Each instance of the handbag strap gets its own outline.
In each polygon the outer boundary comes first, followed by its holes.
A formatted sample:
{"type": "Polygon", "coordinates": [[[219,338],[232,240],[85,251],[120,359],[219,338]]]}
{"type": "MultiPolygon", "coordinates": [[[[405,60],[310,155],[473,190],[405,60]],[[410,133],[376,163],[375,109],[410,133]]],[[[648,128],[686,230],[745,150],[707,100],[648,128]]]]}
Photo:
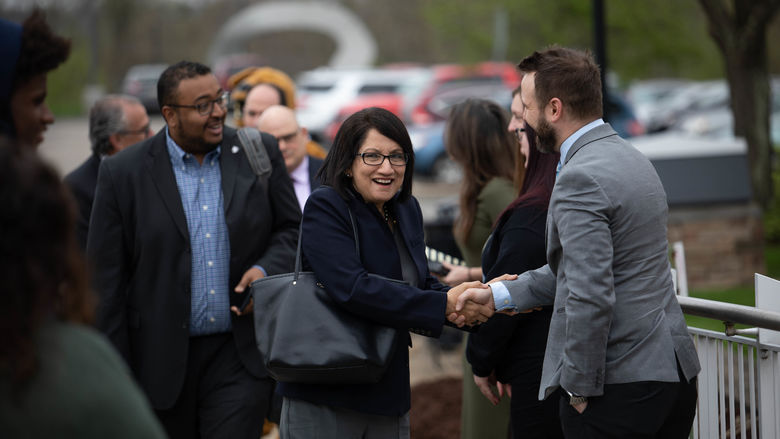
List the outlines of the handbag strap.
{"type": "MultiPolygon", "coordinates": [[[[297,281],[300,272],[301,266],[301,251],[302,233],[302,229],[303,221],[300,222],[299,228],[299,232],[296,253],[295,268],[294,281],[297,281]]],[[[359,259],[360,257],[360,253],[359,240],[355,222],[353,215],[348,206],[347,211],[349,215],[351,225],[355,241],[355,249],[359,259]]]]}

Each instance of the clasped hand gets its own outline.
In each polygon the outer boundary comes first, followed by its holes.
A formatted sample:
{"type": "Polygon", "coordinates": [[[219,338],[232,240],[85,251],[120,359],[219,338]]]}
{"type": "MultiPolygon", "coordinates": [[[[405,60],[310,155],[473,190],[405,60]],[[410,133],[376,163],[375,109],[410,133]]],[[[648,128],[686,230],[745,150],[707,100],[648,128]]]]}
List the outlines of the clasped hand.
{"type": "Polygon", "coordinates": [[[447,293],[447,302],[446,315],[448,320],[460,327],[467,325],[473,325],[486,322],[494,313],[494,307],[491,290],[488,286],[478,281],[472,281],[463,283],[450,289],[447,293]],[[460,297],[468,291],[478,291],[480,294],[471,293],[468,297],[461,300],[460,297]]]}
{"type": "MultiPolygon", "coordinates": [[[[486,322],[495,312],[495,305],[491,288],[486,284],[476,281],[463,283],[449,290],[446,315],[449,321],[460,327],[464,325],[472,325],[486,322]]],[[[492,279],[489,283],[505,280],[512,280],[517,278],[517,275],[505,274],[496,278],[492,279]]],[[[514,312],[508,312],[508,314],[514,314],[514,312]]]]}

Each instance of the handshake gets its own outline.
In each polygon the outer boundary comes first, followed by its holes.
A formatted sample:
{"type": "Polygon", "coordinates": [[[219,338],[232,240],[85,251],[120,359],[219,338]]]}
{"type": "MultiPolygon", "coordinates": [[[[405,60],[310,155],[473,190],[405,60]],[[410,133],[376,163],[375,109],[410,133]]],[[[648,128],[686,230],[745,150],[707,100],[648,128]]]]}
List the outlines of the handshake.
{"type": "MultiPolygon", "coordinates": [[[[495,306],[492,291],[488,285],[478,281],[474,281],[463,283],[450,289],[447,293],[447,304],[445,313],[448,320],[459,327],[466,325],[473,326],[473,325],[486,322],[495,312],[495,306]]],[[[503,280],[510,280],[514,279],[518,276],[505,274],[490,281],[490,283],[503,280]]]]}

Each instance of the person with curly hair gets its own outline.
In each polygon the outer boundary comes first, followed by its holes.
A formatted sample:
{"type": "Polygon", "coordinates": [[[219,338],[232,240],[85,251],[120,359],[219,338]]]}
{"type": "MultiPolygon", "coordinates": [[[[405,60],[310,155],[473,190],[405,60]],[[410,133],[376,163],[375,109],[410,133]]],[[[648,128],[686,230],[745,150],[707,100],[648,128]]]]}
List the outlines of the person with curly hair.
{"type": "Polygon", "coordinates": [[[94,300],[87,287],[84,264],[73,233],[75,212],[71,198],[57,173],[31,152],[0,136],[0,241],[0,330],[3,335],[0,339],[0,431],[4,437],[47,438],[164,438],[165,434],[140,390],[133,381],[127,367],[105,338],[88,325],[92,324],[94,300]]]}
{"type": "Polygon", "coordinates": [[[37,147],[43,140],[43,133],[49,125],[54,122],[54,116],[45,101],[47,93],[47,74],[66,60],[70,52],[70,41],[54,34],[46,21],[44,13],[37,7],[22,25],[5,20],[0,19],[0,40],[4,41],[0,48],[0,134],[16,139],[18,145],[25,147],[37,147]]]}

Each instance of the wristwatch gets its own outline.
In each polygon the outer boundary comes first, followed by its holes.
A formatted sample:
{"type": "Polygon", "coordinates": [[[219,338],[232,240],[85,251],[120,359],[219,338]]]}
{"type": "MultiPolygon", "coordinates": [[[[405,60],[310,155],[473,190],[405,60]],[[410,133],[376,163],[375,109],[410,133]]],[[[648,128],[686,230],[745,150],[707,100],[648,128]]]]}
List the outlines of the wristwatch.
{"type": "Polygon", "coordinates": [[[584,396],[582,396],[576,395],[572,393],[565,389],[564,389],[569,396],[569,403],[572,407],[573,406],[579,405],[587,402],[588,398],[584,396]]]}

